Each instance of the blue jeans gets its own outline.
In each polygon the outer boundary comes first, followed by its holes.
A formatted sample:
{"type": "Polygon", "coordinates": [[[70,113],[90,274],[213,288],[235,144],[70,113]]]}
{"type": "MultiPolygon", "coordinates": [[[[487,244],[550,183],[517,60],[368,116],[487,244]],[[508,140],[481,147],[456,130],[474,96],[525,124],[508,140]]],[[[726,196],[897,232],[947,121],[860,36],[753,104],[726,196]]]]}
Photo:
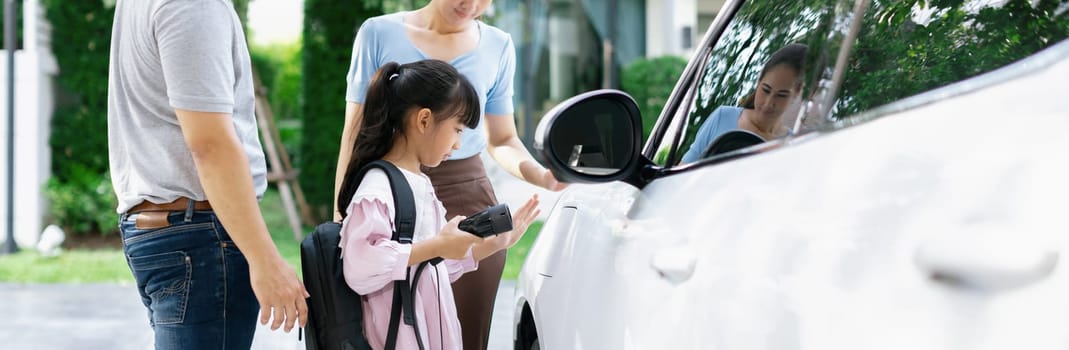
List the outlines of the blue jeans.
{"type": "Polygon", "coordinates": [[[155,333],[155,349],[250,349],[253,338],[259,306],[251,287],[248,263],[212,211],[195,211],[191,209],[167,214],[168,227],[141,230],[135,227],[136,217],[142,213],[124,214],[120,216],[120,227],[126,259],[133,274],[143,303],[147,307],[150,323],[155,333]]]}

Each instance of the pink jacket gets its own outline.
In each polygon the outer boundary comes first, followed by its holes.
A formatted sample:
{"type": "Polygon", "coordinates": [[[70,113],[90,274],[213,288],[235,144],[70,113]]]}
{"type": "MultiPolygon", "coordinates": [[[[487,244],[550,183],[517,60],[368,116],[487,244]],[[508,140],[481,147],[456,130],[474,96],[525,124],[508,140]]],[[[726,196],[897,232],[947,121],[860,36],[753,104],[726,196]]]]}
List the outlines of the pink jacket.
{"type": "MultiPolygon", "coordinates": [[[[391,240],[394,214],[393,197],[385,173],[377,169],[367,172],[347,210],[347,216],[342,225],[340,246],[342,250],[343,273],[349,287],[363,296],[365,334],[373,349],[382,349],[385,345],[393,298],[393,282],[405,278],[411,246],[391,240]]],[[[426,267],[420,278],[415,295],[415,310],[421,336],[426,349],[462,349],[461,331],[450,284],[463,274],[476,269],[477,265],[470,252],[463,260],[445,260],[440,264],[426,267]]],[[[439,232],[446,222],[444,208],[435,195],[429,178],[422,174],[417,174],[401,169],[413,191],[416,207],[416,223],[414,233],[414,243],[430,238],[439,232]]],[[[418,349],[413,328],[401,322],[398,334],[397,349],[418,349]]]]}

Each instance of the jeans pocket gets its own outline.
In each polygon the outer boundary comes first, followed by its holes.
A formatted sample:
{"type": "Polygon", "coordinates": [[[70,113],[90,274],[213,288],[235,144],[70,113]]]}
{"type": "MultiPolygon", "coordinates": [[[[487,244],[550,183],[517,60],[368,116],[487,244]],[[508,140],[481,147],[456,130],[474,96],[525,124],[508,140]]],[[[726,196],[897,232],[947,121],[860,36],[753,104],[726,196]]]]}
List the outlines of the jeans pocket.
{"type": "Polygon", "coordinates": [[[184,321],[190,290],[192,267],[191,260],[185,252],[177,251],[152,255],[129,258],[129,263],[142,294],[148,297],[152,324],[178,324],[184,321]]]}

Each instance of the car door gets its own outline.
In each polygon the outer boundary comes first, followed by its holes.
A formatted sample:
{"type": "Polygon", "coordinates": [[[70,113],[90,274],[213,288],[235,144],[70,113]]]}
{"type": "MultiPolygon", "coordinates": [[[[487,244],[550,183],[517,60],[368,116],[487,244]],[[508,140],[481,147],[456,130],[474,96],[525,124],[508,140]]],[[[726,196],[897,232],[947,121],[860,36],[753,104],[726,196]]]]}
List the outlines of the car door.
{"type": "MultiPolygon", "coordinates": [[[[692,313],[693,304],[676,302],[707,293],[688,282],[704,249],[688,245],[694,236],[710,234],[703,225],[710,217],[731,216],[747,208],[719,208],[715,199],[722,188],[716,184],[717,172],[733,172],[731,165],[693,170],[674,164],[664,174],[641,189],[624,182],[572,186],[561,198],[549,217],[537,243],[532,248],[521,279],[534,285],[538,299],[533,301],[540,340],[545,348],[663,348],[669,344],[699,349],[711,339],[702,325],[711,324],[704,313],[692,313]]],[[[773,1],[729,2],[712,25],[675,92],[662,120],[647,145],[648,156],[663,165],[670,159],[678,159],[684,143],[690,140],[713,104],[734,102],[755,88],[761,64],[774,49],[792,42],[805,42],[814,48],[814,57],[836,51],[842,28],[834,25],[850,7],[840,0],[793,3],[773,1]]],[[[818,76],[826,72],[815,70],[805,73],[818,76]]]]}
{"type": "Polygon", "coordinates": [[[575,186],[561,201],[571,208],[569,223],[553,227],[550,242],[568,242],[550,248],[557,264],[543,283],[552,300],[539,316],[556,315],[554,324],[539,323],[545,348],[622,348],[767,349],[798,348],[935,349],[1066,348],[1069,334],[1060,328],[1069,318],[1069,272],[1058,264],[1068,245],[1057,210],[1068,193],[1069,165],[1059,150],[1069,149],[1067,103],[1057,92],[1069,76],[1068,9],[1064,2],[896,1],[760,2],[728,3],[681,81],[642,152],[655,164],[634,172],[639,180],[575,186]],[[779,43],[796,42],[801,37],[811,50],[790,136],[728,154],[681,163],[709,115],[752,91],[757,70],[779,43]],[[774,25],[754,24],[764,14],[774,25]],[[1006,122],[1007,115],[1028,123],[1006,122]]]}
{"type": "MultiPolygon", "coordinates": [[[[1068,241],[1051,207],[1069,193],[1069,186],[1053,178],[1069,175],[1069,161],[1056,150],[1066,148],[1067,102],[1054,92],[1069,76],[1069,7],[1065,2],[901,1],[854,1],[835,4],[830,29],[816,35],[831,39],[827,48],[812,53],[791,136],[724,157],[713,157],[680,166],[683,151],[696,141],[696,119],[740,96],[728,92],[732,77],[709,76],[699,84],[685,119],[671,120],[657,147],[648,143],[646,155],[666,168],[642,190],[632,219],[649,218],[661,232],[634,261],[649,264],[646,278],[629,278],[630,305],[625,343],[641,348],[764,349],[803,348],[832,349],[956,349],[1063,348],[1069,344],[1069,333],[1044,325],[1065,323],[1069,302],[1054,295],[1065,294],[1069,274],[1058,266],[1068,241]]],[[[727,58],[713,54],[707,66],[734,71],[727,58]]],[[[712,48],[731,47],[731,37],[725,33],[712,48]]]]}

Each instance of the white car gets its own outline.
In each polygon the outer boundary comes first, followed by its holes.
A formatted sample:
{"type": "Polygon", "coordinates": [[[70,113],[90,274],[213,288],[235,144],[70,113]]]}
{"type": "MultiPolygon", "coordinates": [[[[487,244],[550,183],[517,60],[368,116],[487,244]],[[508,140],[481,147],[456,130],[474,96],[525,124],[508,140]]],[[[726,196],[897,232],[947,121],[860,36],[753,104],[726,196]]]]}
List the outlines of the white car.
{"type": "Polygon", "coordinates": [[[1069,1],[1023,1],[757,0],[727,2],[698,46],[648,138],[642,141],[641,117],[635,100],[620,91],[598,90],[573,97],[548,112],[537,129],[535,147],[558,178],[573,183],[554,206],[526,260],[515,292],[515,349],[1069,349],[1069,181],[1069,1]],[[802,87],[783,119],[792,131],[788,136],[681,164],[705,118],[718,106],[733,104],[757,86],[759,72],[770,53],[792,41],[809,47],[802,87]]]}

